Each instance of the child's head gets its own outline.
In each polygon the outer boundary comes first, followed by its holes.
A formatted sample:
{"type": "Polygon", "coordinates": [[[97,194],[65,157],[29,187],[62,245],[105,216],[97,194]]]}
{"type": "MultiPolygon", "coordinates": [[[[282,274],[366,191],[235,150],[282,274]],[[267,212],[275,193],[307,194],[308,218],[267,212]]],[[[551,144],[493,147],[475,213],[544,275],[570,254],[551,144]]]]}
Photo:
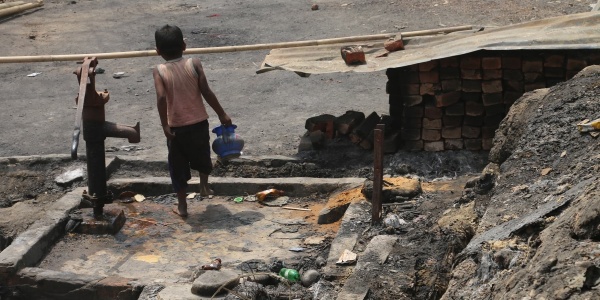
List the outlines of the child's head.
{"type": "Polygon", "coordinates": [[[163,58],[170,59],[181,57],[186,46],[184,41],[182,32],[180,28],[176,26],[165,25],[159,29],[155,33],[155,39],[157,51],[163,58]]]}

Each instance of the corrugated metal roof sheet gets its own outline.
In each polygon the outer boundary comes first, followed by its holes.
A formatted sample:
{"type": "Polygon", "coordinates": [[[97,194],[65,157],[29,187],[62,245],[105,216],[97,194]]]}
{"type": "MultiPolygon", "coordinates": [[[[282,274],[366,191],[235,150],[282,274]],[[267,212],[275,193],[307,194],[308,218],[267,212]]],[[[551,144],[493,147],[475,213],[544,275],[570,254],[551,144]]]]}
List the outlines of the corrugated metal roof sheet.
{"type": "Polygon", "coordinates": [[[389,53],[387,57],[376,57],[386,52],[382,44],[386,40],[351,43],[355,45],[362,45],[366,55],[367,64],[355,66],[349,66],[342,60],[339,49],[349,43],[317,46],[277,49],[272,50],[266,57],[261,68],[258,73],[276,69],[292,71],[299,73],[314,74],[341,72],[371,72],[417,64],[423,62],[455,56],[482,50],[553,50],[576,49],[600,49],[600,12],[588,12],[545,19],[475,32],[460,32],[439,36],[405,39],[405,50],[389,53]]]}

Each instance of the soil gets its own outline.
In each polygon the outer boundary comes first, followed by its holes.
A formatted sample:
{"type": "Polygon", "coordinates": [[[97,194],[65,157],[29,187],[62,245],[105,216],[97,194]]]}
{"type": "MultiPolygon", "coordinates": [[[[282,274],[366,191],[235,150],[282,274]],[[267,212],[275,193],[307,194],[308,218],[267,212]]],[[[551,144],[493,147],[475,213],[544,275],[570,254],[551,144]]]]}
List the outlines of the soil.
{"type": "MultiPolygon", "coordinates": [[[[369,279],[371,290],[366,299],[593,299],[599,297],[598,210],[598,140],[588,134],[580,134],[573,125],[584,119],[597,119],[600,74],[596,71],[519,100],[503,123],[491,154],[470,152],[419,153],[403,152],[385,156],[385,174],[392,176],[408,175],[422,179],[424,192],[401,207],[387,207],[385,214],[394,213],[409,225],[399,228],[362,225],[364,232],[357,250],[367,245],[371,237],[380,234],[397,234],[400,240],[384,265],[369,279]],[[551,213],[534,225],[514,232],[508,240],[489,241],[476,254],[459,255],[471,238],[504,222],[526,216],[542,204],[563,197],[571,201],[567,207],[551,213]],[[481,172],[489,161],[494,162],[476,181],[468,181],[481,172]]],[[[0,52],[6,55],[69,54],[154,49],[152,32],[163,23],[176,24],[182,28],[189,48],[277,42],[426,29],[469,24],[497,26],[589,10],[596,1],[434,1],[369,1],[358,3],[329,0],[318,2],[320,9],[312,12],[310,1],[205,1],[200,4],[177,1],[148,4],[135,1],[47,1],[43,8],[2,20],[0,52]]],[[[214,175],[248,177],[372,177],[372,154],[336,139],[323,150],[298,153],[297,148],[306,118],[325,113],[340,115],[347,110],[386,113],[388,108],[384,73],[314,75],[306,79],[287,72],[254,73],[268,51],[201,55],[209,82],[246,142],[245,155],[291,155],[301,160],[281,166],[217,166],[214,175]]],[[[6,64],[0,70],[3,108],[0,113],[0,157],[69,153],[77,83],[72,71],[78,66],[73,62],[6,64]],[[32,72],[41,72],[35,77],[26,77],[32,72]]],[[[106,139],[106,146],[116,150],[111,155],[131,155],[152,159],[165,159],[166,149],[157,115],[150,69],[162,61],[157,57],[99,61],[106,74],[96,76],[98,91],[107,88],[112,96],[106,107],[108,121],[131,124],[141,121],[142,141],[135,149],[121,139],[106,139]],[[124,70],[126,76],[116,80],[110,74],[124,70]]],[[[56,185],[54,177],[82,163],[18,164],[0,164],[0,250],[37,218],[46,205],[83,181],[64,187],[56,185]]],[[[141,169],[130,168],[117,176],[140,176],[141,169]]],[[[166,171],[152,170],[144,174],[165,175],[166,171]]],[[[81,138],[79,152],[84,153],[86,144],[81,138]]],[[[218,119],[209,109],[211,120],[218,119]]]]}

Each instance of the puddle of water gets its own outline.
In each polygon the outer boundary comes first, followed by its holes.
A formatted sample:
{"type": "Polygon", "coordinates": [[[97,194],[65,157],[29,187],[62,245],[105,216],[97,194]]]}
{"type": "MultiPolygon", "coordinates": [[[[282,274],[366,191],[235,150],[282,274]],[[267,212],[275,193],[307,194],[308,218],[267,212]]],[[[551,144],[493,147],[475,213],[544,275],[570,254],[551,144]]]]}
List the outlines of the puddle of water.
{"type": "Polygon", "coordinates": [[[228,198],[216,197],[212,199],[198,200],[188,200],[188,218],[184,220],[170,210],[175,207],[176,199],[162,200],[158,203],[150,199],[140,203],[118,204],[125,212],[128,221],[118,234],[97,236],[92,235],[70,234],[64,237],[57,243],[40,264],[41,268],[87,275],[116,275],[128,278],[142,279],[148,282],[187,282],[190,278],[191,272],[195,267],[208,263],[217,257],[222,259],[224,268],[234,268],[242,262],[253,259],[261,259],[268,262],[275,257],[284,261],[297,261],[303,257],[313,254],[318,245],[304,245],[303,240],[310,237],[334,236],[339,224],[330,224],[325,227],[316,224],[317,204],[310,203],[311,211],[296,211],[283,209],[279,207],[266,207],[254,202],[235,203],[228,198]],[[294,247],[303,247],[307,251],[298,253],[290,251],[294,247]]]}

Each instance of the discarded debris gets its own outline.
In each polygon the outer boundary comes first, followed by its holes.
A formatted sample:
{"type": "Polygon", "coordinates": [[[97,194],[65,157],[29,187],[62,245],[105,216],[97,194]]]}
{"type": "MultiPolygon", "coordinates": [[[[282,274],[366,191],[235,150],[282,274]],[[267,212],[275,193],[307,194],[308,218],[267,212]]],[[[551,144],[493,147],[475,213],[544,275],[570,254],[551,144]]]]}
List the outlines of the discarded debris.
{"type": "Polygon", "coordinates": [[[201,268],[204,270],[220,270],[221,268],[221,264],[222,262],[220,258],[217,258],[210,263],[211,264],[203,265],[201,268]]]}
{"type": "Polygon", "coordinates": [[[135,201],[140,202],[144,201],[146,199],[145,196],[144,196],[141,194],[137,194],[133,197],[135,201]]]}
{"type": "Polygon", "coordinates": [[[242,203],[244,201],[244,197],[236,197],[232,200],[236,203],[242,203]]]}
{"type": "Polygon", "coordinates": [[[35,73],[31,73],[26,76],[29,77],[35,77],[43,73],[37,72],[33,72],[35,73]]]}
{"type": "Polygon", "coordinates": [[[261,202],[268,198],[275,198],[283,195],[284,193],[284,191],[275,189],[269,189],[257,193],[255,196],[256,196],[257,200],[261,202]]]}
{"type": "Polygon", "coordinates": [[[194,199],[196,197],[197,193],[193,192],[193,193],[188,194],[186,198],[187,199],[194,199]]]}
{"type": "Polygon", "coordinates": [[[311,211],[310,209],[302,208],[292,207],[284,206],[281,208],[291,210],[306,211],[311,211]]]}
{"type": "Polygon", "coordinates": [[[600,119],[597,119],[591,122],[587,119],[577,124],[577,129],[581,132],[588,132],[600,130],[600,119]]]}
{"type": "Polygon", "coordinates": [[[290,251],[295,252],[303,252],[305,249],[301,247],[293,247],[289,249],[290,251]]]}
{"type": "Polygon", "coordinates": [[[266,200],[261,202],[261,204],[268,206],[278,206],[280,207],[287,204],[289,201],[289,197],[285,196],[280,196],[282,197],[278,197],[272,200],[266,200]]]}
{"type": "Polygon", "coordinates": [[[313,4],[311,7],[311,11],[312,10],[314,11],[319,10],[319,6],[317,4],[313,4]]]}
{"type": "Polygon", "coordinates": [[[114,78],[118,79],[123,77],[125,74],[125,72],[117,72],[113,74],[113,78],[114,78]]]}
{"type": "Polygon", "coordinates": [[[353,264],[356,262],[357,258],[357,254],[347,249],[344,250],[344,251],[337,262],[335,263],[338,265],[348,265],[353,264]]]}
{"type": "Polygon", "coordinates": [[[365,64],[366,62],[364,51],[360,45],[355,45],[353,46],[345,46],[341,48],[341,55],[346,64],[350,65],[357,64],[365,64]]]}

